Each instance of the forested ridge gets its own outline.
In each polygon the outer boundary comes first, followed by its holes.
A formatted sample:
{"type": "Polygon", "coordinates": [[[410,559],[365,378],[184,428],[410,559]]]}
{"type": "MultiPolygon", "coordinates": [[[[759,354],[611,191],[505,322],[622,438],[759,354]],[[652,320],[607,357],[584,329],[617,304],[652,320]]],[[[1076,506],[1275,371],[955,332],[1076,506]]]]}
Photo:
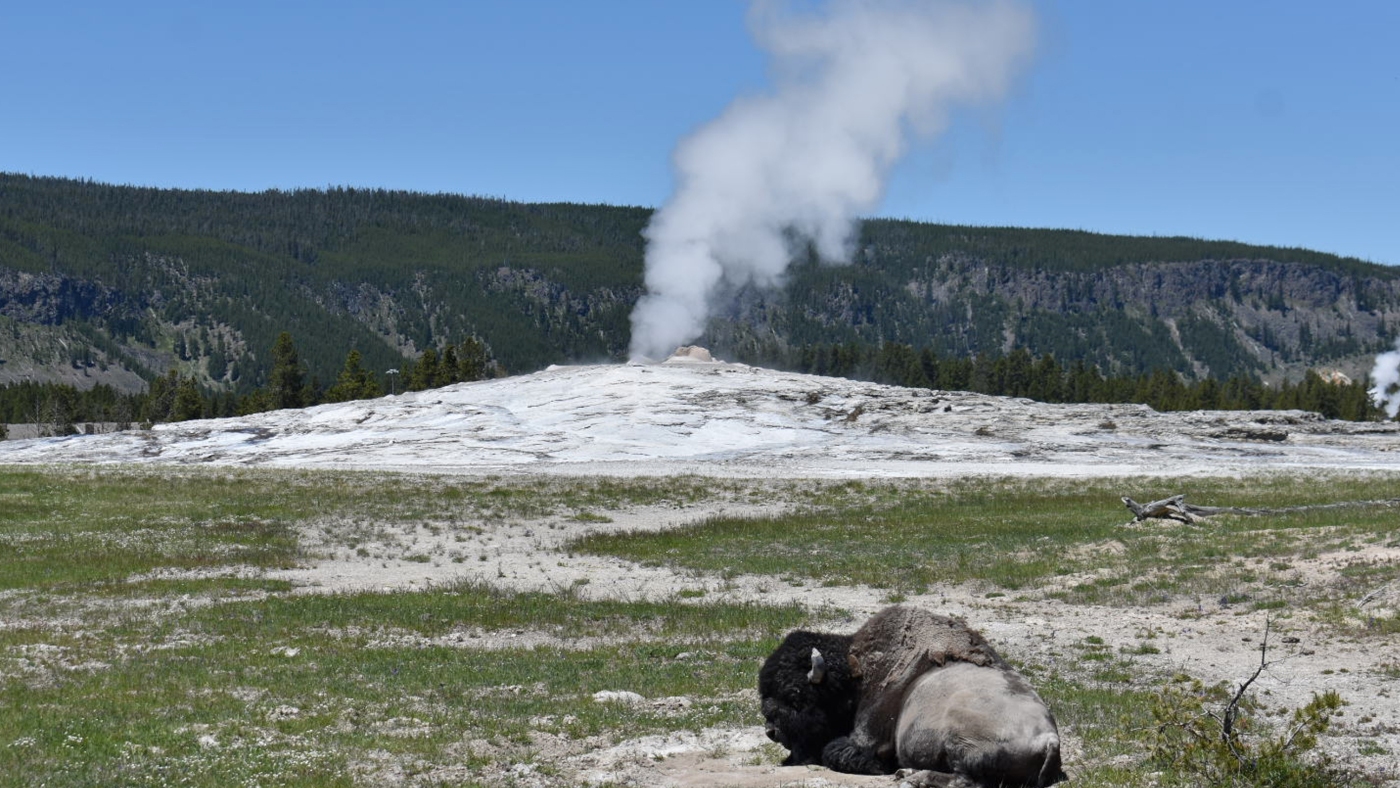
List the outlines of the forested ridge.
{"type": "MultiPolygon", "coordinates": [[[[0,382],[51,381],[87,388],[100,381],[130,393],[175,372],[210,396],[246,396],[269,385],[275,361],[271,350],[283,331],[293,336],[310,385],[330,388],[352,349],[387,390],[387,369],[404,369],[425,351],[476,342],[503,371],[519,374],[559,362],[622,360],[628,347],[630,310],[640,294],[646,208],[567,204],[528,204],[481,197],[344,188],[248,193],[115,186],[75,180],[0,173],[0,382]]],[[[882,219],[863,222],[849,266],[798,261],[780,291],[740,291],[699,340],[721,357],[794,369],[807,368],[820,347],[857,347],[872,358],[887,344],[950,359],[999,359],[1017,351],[1125,379],[1165,369],[1189,386],[1208,379],[1301,380],[1306,369],[1336,368],[1358,378],[1400,329],[1400,279],[1392,268],[1318,252],[1188,238],[1112,236],[1079,231],[950,226],[882,219]]]]}

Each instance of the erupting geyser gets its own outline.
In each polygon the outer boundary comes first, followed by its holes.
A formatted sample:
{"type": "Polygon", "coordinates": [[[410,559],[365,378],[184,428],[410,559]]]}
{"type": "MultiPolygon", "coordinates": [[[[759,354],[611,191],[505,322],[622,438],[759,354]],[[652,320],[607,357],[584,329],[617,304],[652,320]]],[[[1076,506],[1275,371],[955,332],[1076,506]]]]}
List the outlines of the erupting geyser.
{"type": "Polygon", "coordinates": [[[657,359],[702,335],[716,300],[749,283],[767,287],[779,283],[797,247],[813,247],[824,261],[847,261],[857,216],[877,208],[889,172],[913,139],[933,137],[946,127],[951,106],[1000,99],[1032,49],[1033,21],[1028,9],[1008,1],[986,3],[903,0],[829,0],[818,14],[797,13],[778,0],[754,0],[748,17],[755,40],[770,54],[776,84],[769,93],[737,99],[720,116],[681,141],[673,155],[678,188],[646,228],[645,294],[632,314],[632,358],[657,359]]]}

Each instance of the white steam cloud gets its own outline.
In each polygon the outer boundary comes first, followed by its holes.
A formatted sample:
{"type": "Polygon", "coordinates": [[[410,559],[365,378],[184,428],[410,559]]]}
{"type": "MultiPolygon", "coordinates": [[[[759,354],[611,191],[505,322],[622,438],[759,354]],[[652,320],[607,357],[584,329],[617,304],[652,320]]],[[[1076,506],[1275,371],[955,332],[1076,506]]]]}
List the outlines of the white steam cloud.
{"type": "Polygon", "coordinates": [[[1400,338],[1396,343],[1396,350],[1381,354],[1376,358],[1371,377],[1375,384],[1368,392],[1376,405],[1383,408],[1389,418],[1395,418],[1400,412],[1400,338]]]}
{"type": "Polygon", "coordinates": [[[858,215],[877,208],[889,171],[913,140],[931,138],[945,129],[952,106],[1001,99],[1032,50],[1034,25],[1030,11],[1009,1],[983,3],[930,0],[829,0],[818,14],[797,13],[778,0],[755,0],[748,15],[753,36],[770,55],[776,84],[770,93],[735,100],[721,115],[680,142],[673,156],[678,188],[646,228],[645,293],[632,314],[632,357],[658,359],[703,334],[715,300],[747,284],[778,285],[796,249],[812,245],[826,262],[847,261],[858,215]]]}

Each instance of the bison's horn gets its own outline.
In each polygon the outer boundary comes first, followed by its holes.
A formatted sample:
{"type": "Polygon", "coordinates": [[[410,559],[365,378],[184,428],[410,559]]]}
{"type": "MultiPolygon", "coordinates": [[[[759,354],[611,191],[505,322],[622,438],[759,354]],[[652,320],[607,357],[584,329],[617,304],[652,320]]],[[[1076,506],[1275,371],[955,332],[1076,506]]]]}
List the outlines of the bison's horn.
{"type": "Polygon", "coordinates": [[[808,679],[811,684],[818,684],[822,683],[825,677],[827,668],[823,657],[817,648],[813,648],[811,654],[811,668],[807,676],[808,679]]]}

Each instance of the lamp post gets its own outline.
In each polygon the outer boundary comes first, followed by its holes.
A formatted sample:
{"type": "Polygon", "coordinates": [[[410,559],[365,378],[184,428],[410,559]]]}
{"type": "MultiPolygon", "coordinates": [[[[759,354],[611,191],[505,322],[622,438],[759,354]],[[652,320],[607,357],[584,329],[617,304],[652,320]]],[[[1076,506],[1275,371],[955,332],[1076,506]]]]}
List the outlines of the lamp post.
{"type": "Polygon", "coordinates": [[[396,368],[389,368],[385,374],[389,377],[391,384],[391,395],[396,395],[396,381],[395,376],[399,375],[399,370],[396,368]]]}

